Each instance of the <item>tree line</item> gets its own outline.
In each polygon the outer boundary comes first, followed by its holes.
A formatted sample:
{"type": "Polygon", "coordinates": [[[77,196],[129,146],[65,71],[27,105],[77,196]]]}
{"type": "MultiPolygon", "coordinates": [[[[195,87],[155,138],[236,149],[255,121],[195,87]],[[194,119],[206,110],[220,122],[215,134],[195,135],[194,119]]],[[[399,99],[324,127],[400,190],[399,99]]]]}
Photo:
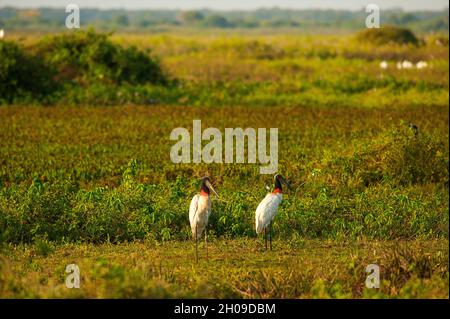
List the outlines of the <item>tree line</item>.
{"type": "MultiPolygon", "coordinates": [[[[163,26],[205,28],[286,28],[313,29],[322,28],[359,29],[364,26],[365,18],[367,14],[364,9],[356,11],[342,10],[297,10],[273,8],[269,9],[261,9],[250,11],[214,11],[205,9],[192,11],[166,10],[141,10],[137,11],[121,10],[113,10],[85,9],[81,8],[81,23],[103,29],[119,29],[140,30],[163,26]]],[[[11,29],[64,29],[66,14],[64,8],[53,8],[21,9],[10,7],[2,7],[0,11],[0,28],[11,29]]],[[[422,11],[406,12],[399,9],[384,10],[381,15],[381,23],[411,28],[415,31],[428,32],[448,32],[449,26],[449,10],[447,8],[440,11],[422,11]]]]}

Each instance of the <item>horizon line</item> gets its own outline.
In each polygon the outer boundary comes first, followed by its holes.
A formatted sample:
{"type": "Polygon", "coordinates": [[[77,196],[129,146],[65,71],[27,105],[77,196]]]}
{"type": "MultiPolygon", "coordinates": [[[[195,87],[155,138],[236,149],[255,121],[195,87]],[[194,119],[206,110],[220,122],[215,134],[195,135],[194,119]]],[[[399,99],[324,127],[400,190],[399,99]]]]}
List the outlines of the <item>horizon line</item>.
{"type": "MultiPolygon", "coordinates": [[[[249,12],[261,10],[273,10],[277,9],[279,10],[302,11],[343,11],[356,12],[365,10],[364,5],[360,8],[333,8],[311,7],[300,8],[279,6],[264,6],[253,8],[232,8],[226,9],[222,8],[200,7],[191,8],[159,7],[149,8],[151,7],[142,7],[130,8],[115,6],[107,8],[95,6],[85,6],[79,5],[80,8],[87,9],[95,9],[101,11],[115,10],[134,11],[204,11],[227,12],[240,11],[249,12]]],[[[40,6],[22,6],[14,4],[10,4],[6,5],[0,5],[0,9],[11,8],[22,10],[51,9],[64,9],[65,6],[54,5],[40,6]]],[[[431,9],[407,9],[400,6],[394,6],[381,8],[379,9],[387,11],[398,10],[408,12],[439,12],[449,10],[448,4],[440,9],[435,8],[431,9]]]]}

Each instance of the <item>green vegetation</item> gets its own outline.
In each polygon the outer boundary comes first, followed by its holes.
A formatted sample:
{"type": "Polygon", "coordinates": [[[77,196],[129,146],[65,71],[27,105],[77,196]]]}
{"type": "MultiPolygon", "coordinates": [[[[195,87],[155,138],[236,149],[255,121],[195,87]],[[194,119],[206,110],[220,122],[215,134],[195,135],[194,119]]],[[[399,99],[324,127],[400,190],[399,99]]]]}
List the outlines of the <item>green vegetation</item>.
{"type": "Polygon", "coordinates": [[[419,46],[390,43],[381,46],[360,42],[353,36],[282,34],[267,35],[230,33],[202,34],[105,35],[88,31],[42,37],[14,35],[7,41],[0,41],[0,51],[5,58],[0,61],[0,151],[0,297],[351,297],[448,298],[449,172],[448,35],[421,36],[419,46]],[[285,195],[274,224],[275,252],[262,252],[254,230],[254,212],[273,176],[259,175],[259,165],[242,164],[173,164],[170,160],[170,132],[177,127],[191,128],[193,119],[200,119],[205,127],[279,128],[279,170],[293,186],[285,195]],[[221,197],[213,199],[213,212],[210,218],[210,262],[202,261],[193,267],[188,211],[190,199],[199,189],[199,178],[208,174],[221,197]],[[378,262],[383,269],[381,290],[364,289],[365,265],[378,262]],[[79,263],[82,273],[82,289],[75,291],[64,288],[65,265],[79,263]],[[397,61],[428,62],[426,68],[397,69],[397,61]],[[44,70],[38,75],[28,70],[35,67],[44,70]],[[418,126],[418,134],[408,126],[411,122],[418,126]],[[380,68],[380,61],[388,62],[388,68],[380,68]]]}
{"type": "Polygon", "coordinates": [[[175,165],[168,159],[172,142],[168,139],[174,127],[191,127],[193,119],[200,118],[205,125],[216,127],[279,127],[280,169],[292,183],[294,189],[287,194],[274,228],[277,235],[283,238],[298,236],[309,238],[354,238],[363,237],[381,239],[414,238],[444,238],[448,236],[448,109],[439,107],[410,110],[318,109],[300,108],[262,107],[250,109],[239,107],[194,108],[172,107],[149,108],[133,106],[103,108],[52,108],[44,110],[26,107],[0,108],[2,141],[0,150],[2,160],[0,200],[0,232],[5,242],[32,242],[36,236],[62,242],[120,242],[151,237],[160,241],[171,239],[189,239],[190,231],[187,214],[190,197],[197,191],[200,177],[209,173],[222,196],[222,200],[214,200],[214,213],[211,217],[212,234],[218,236],[254,236],[254,210],[265,193],[264,184],[272,182],[272,177],[259,175],[257,165],[193,164],[175,165]],[[416,136],[402,120],[411,120],[419,126],[421,132],[416,136]],[[385,118],[384,123],[379,122],[378,117],[385,118]]]}
{"type": "Polygon", "coordinates": [[[14,42],[4,41],[0,41],[0,103],[10,103],[21,97],[23,103],[30,102],[37,100],[41,100],[47,96],[56,89],[56,84],[51,78],[55,75],[51,68],[46,65],[38,58],[25,52],[14,42]]]}
{"type": "MultiPolygon", "coordinates": [[[[101,105],[144,104],[202,106],[270,106],[347,107],[437,106],[448,106],[448,45],[439,38],[428,36],[423,38],[424,45],[412,48],[399,44],[378,46],[374,43],[362,44],[352,37],[338,36],[273,35],[264,37],[256,35],[191,36],[167,35],[138,36],[125,34],[108,37],[104,34],[74,31],[42,39],[30,38],[23,42],[23,51],[35,54],[46,67],[54,70],[57,74],[52,78],[60,85],[58,90],[41,91],[46,103],[65,105],[101,105]],[[406,60],[414,62],[428,61],[431,66],[425,70],[396,70],[395,63],[406,60]],[[392,67],[385,70],[380,69],[379,64],[382,60],[388,61],[392,67]],[[150,57],[144,54],[149,50],[153,53],[150,57]]],[[[29,104],[31,99],[22,97],[20,91],[13,92],[17,95],[13,98],[14,104],[29,104]]],[[[5,104],[11,103],[11,99],[0,99],[5,104]]],[[[40,96],[32,102],[42,104],[40,96]]],[[[32,72],[31,78],[40,72],[32,72]]]]}
{"type": "Polygon", "coordinates": [[[100,88],[109,94],[116,91],[122,85],[130,86],[149,83],[163,85],[167,82],[158,62],[133,46],[124,48],[108,40],[108,35],[96,33],[92,30],[85,32],[76,32],[67,34],[48,36],[44,38],[35,46],[25,49],[12,42],[0,41],[0,52],[2,56],[0,63],[2,84],[0,88],[0,103],[18,103],[66,101],[80,102],[89,101],[88,97],[84,95],[86,91],[94,91],[100,88]]]}
{"type": "Polygon", "coordinates": [[[191,242],[171,242],[159,244],[150,241],[113,245],[90,245],[84,244],[60,246],[48,255],[42,255],[38,246],[6,246],[0,259],[0,296],[10,298],[253,298],[448,298],[449,279],[448,274],[448,240],[429,241],[424,244],[423,240],[391,242],[370,241],[342,242],[319,240],[298,240],[287,242],[274,241],[274,252],[261,252],[262,242],[248,239],[230,240],[213,240],[209,246],[209,258],[207,262],[201,244],[199,263],[193,266],[194,250],[191,242]],[[380,266],[381,280],[380,289],[369,289],[365,287],[366,276],[365,267],[373,262],[380,266]],[[80,289],[66,289],[65,284],[65,266],[75,262],[80,268],[80,289]]]}
{"type": "MultiPolygon", "coordinates": [[[[174,30],[189,28],[201,29],[216,28],[253,30],[258,29],[272,30],[281,29],[290,29],[313,32],[320,30],[334,32],[338,29],[344,31],[362,29],[367,15],[362,5],[360,10],[355,11],[345,10],[322,10],[318,9],[298,10],[273,8],[241,11],[240,10],[224,11],[201,10],[191,11],[165,10],[102,10],[91,8],[82,8],[82,27],[92,26],[104,30],[118,29],[132,32],[174,30]]],[[[67,14],[62,4],[61,8],[22,9],[7,7],[0,8],[0,27],[10,30],[64,30],[64,24],[67,14]]],[[[449,22],[449,10],[447,8],[440,11],[419,11],[407,12],[397,9],[382,10],[381,23],[385,25],[390,24],[402,27],[410,28],[418,32],[444,32],[448,34],[449,22]]]]}
{"type": "Polygon", "coordinates": [[[151,59],[144,53],[133,46],[125,48],[111,42],[106,34],[99,34],[91,30],[86,32],[78,32],[46,37],[38,44],[37,55],[42,58],[48,64],[57,70],[58,77],[58,81],[68,82],[72,81],[79,85],[83,85],[95,83],[122,84],[121,83],[137,84],[152,83],[164,83],[166,80],[163,75],[158,63],[151,59]]]}
{"type": "Polygon", "coordinates": [[[378,28],[367,29],[358,33],[357,39],[362,42],[366,42],[371,43],[376,45],[397,44],[401,45],[405,44],[418,45],[419,41],[415,35],[409,30],[404,28],[400,28],[392,26],[384,26],[386,27],[378,28]]]}

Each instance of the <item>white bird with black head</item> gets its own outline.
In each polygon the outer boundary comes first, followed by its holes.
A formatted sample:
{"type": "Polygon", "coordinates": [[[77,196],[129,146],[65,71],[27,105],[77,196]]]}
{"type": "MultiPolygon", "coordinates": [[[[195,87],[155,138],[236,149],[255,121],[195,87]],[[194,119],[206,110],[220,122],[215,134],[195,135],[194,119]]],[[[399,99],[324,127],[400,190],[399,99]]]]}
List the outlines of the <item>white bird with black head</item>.
{"type": "Polygon", "coordinates": [[[192,199],[190,204],[189,215],[190,224],[193,237],[195,241],[196,261],[198,261],[198,241],[201,237],[203,232],[205,231],[205,243],[206,255],[208,258],[207,241],[207,233],[206,228],[208,224],[208,220],[211,212],[211,205],[210,194],[211,190],[216,196],[218,196],[210,181],[209,177],[203,177],[201,183],[200,193],[195,195],[192,199]]]}
{"type": "Polygon", "coordinates": [[[283,184],[290,188],[289,183],[279,174],[274,175],[275,186],[273,191],[268,193],[258,206],[256,210],[255,218],[256,224],[256,230],[257,234],[264,233],[265,247],[267,251],[267,240],[268,234],[270,237],[270,250],[272,250],[272,242],[271,229],[272,223],[278,210],[279,205],[282,200],[282,184],[283,184]]]}

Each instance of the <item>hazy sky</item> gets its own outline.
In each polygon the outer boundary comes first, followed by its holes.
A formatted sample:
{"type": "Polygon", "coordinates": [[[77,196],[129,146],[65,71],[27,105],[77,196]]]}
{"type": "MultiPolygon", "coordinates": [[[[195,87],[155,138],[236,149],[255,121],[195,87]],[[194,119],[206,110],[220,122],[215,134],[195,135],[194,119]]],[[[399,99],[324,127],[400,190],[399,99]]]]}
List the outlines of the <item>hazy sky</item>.
{"type": "Polygon", "coordinates": [[[407,11],[420,9],[437,10],[448,7],[448,0],[347,0],[146,0],[127,0],[123,1],[117,0],[0,0],[0,6],[31,7],[41,7],[45,6],[56,7],[62,7],[69,3],[75,3],[81,7],[115,8],[138,9],[146,8],[153,9],[165,8],[174,9],[190,9],[207,8],[223,10],[242,9],[252,9],[264,7],[296,8],[300,9],[309,8],[319,8],[346,9],[355,10],[360,9],[371,3],[377,4],[382,8],[400,7],[407,11]]]}

